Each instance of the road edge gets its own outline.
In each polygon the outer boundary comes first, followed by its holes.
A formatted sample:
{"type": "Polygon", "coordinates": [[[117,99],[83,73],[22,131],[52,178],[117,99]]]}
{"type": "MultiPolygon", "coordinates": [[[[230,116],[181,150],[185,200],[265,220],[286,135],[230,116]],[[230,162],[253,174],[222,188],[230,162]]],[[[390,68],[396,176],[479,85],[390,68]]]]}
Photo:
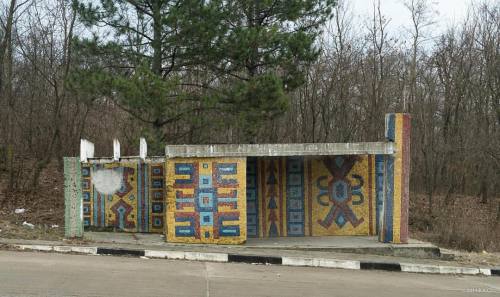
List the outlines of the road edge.
{"type": "Polygon", "coordinates": [[[440,265],[374,261],[364,261],[327,258],[290,257],[286,256],[278,257],[274,256],[246,255],[230,253],[196,252],[158,250],[111,248],[105,247],[54,245],[37,245],[15,244],[6,244],[11,248],[18,250],[46,252],[68,253],[94,255],[103,255],[124,256],[159,259],[182,260],[217,262],[257,264],[328,268],[362,270],[380,270],[384,271],[429,274],[481,275],[482,276],[500,276],[500,267],[494,268],[483,268],[452,266],[444,266],[440,265]]]}

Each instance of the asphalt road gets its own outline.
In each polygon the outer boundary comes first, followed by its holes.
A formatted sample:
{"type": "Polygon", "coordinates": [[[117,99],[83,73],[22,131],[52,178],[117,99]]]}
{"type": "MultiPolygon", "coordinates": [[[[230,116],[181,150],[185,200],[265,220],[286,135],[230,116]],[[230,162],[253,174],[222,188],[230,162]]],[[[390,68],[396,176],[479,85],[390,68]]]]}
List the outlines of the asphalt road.
{"type": "Polygon", "coordinates": [[[429,275],[394,272],[370,271],[356,271],[332,269],[222,263],[213,263],[144,259],[106,256],[88,256],[40,253],[0,251],[0,296],[167,296],[337,296],[382,296],[386,297],[399,296],[454,296],[500,296],[500,277],[458,276],[429,275]]]}

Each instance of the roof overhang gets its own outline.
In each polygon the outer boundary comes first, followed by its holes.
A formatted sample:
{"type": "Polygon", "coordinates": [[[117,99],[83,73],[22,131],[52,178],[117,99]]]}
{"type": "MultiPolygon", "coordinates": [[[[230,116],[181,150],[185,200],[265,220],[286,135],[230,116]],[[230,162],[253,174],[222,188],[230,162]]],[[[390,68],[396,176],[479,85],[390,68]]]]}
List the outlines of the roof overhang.
{"type": "Polygon", "coordinates": [[[181,157],[253,157],[276,156],[314,156],[337,155],[387,155],[394,154],[394,144],[391,142],[363,142],[359,143],[300,143],[278,144],[226,144],[204,145],[167,145],[165,148],[165,156],[168,158],[181,157]]]}

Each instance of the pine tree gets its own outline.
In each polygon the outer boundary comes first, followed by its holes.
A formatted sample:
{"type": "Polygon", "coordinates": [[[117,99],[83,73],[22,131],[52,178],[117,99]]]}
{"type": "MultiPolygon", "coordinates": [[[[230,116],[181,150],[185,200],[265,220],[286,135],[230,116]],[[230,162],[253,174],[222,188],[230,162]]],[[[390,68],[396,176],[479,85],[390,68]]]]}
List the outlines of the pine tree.
{"type": "Polygon", "coordinates": [[[78,73],[78,81],[85,82],[88,76],[99,75],[102,85],[97,87],[102,94],[112,99],[125,110],[142,121],[150,124],[158,130],[169,124],[190,119],[210,125],[222,119],[236,123],[245,132],[247,141],[252,141],[262,122],[285,111],[288,105],[288,94],[304,82],[303,66],[315,60],[320,52],[315,42],[322,26],[331,15],[334,0],[250,0],[230,1],[214,0],[210,1],[190,0],[119,0],[81,1],[75,0],[81,19],[93,32],[93,37],[80,41],[78,49],[82,56],[98,57],[90,67],[87,61],[78,73]],[[204,113],[216,110],[223,113],[225,117],[204,119],[204,113]]]}

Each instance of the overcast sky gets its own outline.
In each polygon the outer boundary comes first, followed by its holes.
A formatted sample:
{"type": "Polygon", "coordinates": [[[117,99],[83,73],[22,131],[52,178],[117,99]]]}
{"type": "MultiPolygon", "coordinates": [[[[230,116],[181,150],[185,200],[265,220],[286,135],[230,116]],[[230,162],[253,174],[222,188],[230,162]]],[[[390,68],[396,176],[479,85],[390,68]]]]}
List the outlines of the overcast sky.
{"type": "MultiPolygon", "coordinates": [[[[467,13],[467,10],[472,0],[429,0],[433,3],[433,7],[436,12],[436,29],[440,30],[444,30],[451,25],[459,22],[464,18],[467,13]]],[[[403,4],[405,0],[381,0],[381,7],[382,13],[391,20],[389,26],[391,30],[401,31],[403,26],[407,26],[411,23],[410,14],[403,4]]],[[[373,0],[343,0],[349,2],[353,12],[356,16],[365,17],[369,14],[373,7],[373,0]]]]}

